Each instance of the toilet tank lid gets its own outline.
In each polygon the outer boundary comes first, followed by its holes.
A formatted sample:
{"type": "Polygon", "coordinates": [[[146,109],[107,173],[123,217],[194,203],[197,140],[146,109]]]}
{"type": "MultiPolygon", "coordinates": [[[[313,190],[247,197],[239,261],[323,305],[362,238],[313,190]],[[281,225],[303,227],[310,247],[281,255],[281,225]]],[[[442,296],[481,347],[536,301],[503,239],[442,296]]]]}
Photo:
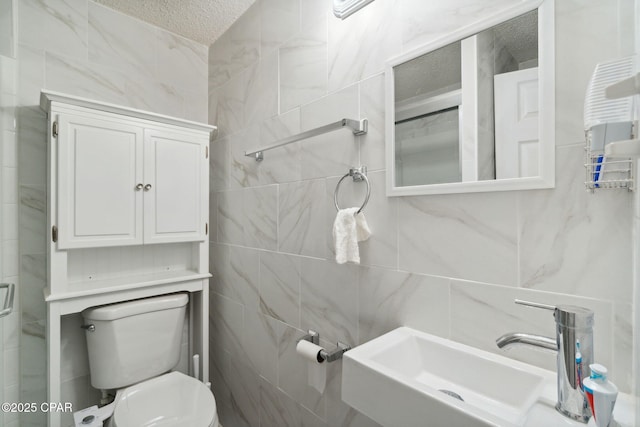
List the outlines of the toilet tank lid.
{"type": "Polygon", "coordinates": [[[188,296],[183,293],[178,294],[173,294],[119,303],[87,309],[82,312],[82,316],[87,320],[99,320],[108,321],[151,312],[177,308],[185,306],[188,302],[188,296]]]}

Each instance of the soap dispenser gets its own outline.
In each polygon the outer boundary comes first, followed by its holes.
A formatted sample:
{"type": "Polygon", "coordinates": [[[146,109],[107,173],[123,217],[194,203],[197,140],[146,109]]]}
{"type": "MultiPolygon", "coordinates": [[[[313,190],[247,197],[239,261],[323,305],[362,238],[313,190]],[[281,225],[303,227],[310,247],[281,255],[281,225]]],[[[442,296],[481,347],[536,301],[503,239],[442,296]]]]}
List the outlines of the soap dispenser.
{"type": "Polygon", "coordinates": [[[617,387],[607,379],[607,368],[599,364],[590,364],[591,376],[583,380],[584,391],[597,427],[609,427],[613,419],[612,413],[615,405],[618,393],[617,387]]]}

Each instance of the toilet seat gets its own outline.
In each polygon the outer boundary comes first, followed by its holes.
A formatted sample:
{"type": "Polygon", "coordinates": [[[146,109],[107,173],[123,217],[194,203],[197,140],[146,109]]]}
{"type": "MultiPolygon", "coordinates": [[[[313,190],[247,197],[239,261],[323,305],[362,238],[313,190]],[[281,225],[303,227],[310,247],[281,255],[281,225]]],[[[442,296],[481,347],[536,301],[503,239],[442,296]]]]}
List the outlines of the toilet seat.
{"type": "Polygon", "coordinates": [[[178,372],[171,372],[134,385],[118,391],[116,396],[114,413],[106,426],[111,427],[219,427],[215,398],[209,389],[201,382],[193,378],[178,372]]]}

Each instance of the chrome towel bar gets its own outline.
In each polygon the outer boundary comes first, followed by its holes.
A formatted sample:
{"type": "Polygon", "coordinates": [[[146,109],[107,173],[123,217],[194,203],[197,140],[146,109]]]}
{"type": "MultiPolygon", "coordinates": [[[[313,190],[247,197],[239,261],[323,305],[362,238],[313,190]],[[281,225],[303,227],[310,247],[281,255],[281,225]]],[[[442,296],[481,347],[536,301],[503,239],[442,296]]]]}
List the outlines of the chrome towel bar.
{"type": "Polygon", "coordinates": [[[12,312],[13,308],[14,296],[14,291],[15,285],[12,283],[0,283],[0,289],[7,289],[6,292],[3,306],[1,311],[0,309],[0,318],[8,315],[12,312]]]}
{"type": "Polygon", "coordinates": [[[354,135],[359,135],[366,134],[368,129],[368,119],[357,120],[344,118],[336,122],[297,134],[283,139],[275,143],[265,147],[251,151],[245,151],[245,156],[254,157],[256,161],[262,161],[264,157],[263,152],[305,139],[323,134],[329,132],[347,127],[351,129],[354,135]]]}

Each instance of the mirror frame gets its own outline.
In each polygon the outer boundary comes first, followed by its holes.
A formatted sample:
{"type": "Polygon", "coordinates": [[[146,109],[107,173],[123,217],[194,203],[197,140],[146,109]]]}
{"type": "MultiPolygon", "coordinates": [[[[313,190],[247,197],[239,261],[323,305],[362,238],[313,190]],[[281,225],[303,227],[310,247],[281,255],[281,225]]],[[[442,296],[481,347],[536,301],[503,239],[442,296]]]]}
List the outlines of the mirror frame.
{"type": "Polygon", "coordinates": [[[386,190],[387,196],[403,196],[501,191],[554,188],[555,184],[555,28],[554,18],[555,10],[554,0],[525,0],[522,4],[507,8],[492,16],[462,28],[408,52],[388,60],[385,67],[385,135],[386,190]],[[511,178],[477,181],[430,184],[399,187],[395,186],[395,110],[394,67],[457,41],[467,38],[501,23],[519,16],[538,8],[538,63],[539,77],[538,102],[543,108],[539,116],[539,125],[540,147],[538,163],[540,175],[532,177],[511,178]]]}

